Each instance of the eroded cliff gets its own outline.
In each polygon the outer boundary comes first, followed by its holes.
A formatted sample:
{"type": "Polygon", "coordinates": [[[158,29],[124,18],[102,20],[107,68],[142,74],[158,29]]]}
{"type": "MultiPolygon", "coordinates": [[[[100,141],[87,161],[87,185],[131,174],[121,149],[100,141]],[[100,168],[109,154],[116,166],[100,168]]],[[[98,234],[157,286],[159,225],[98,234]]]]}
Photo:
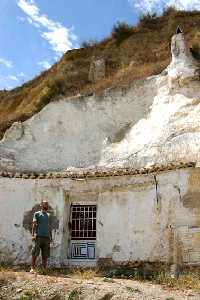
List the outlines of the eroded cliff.
{"type": "Polygon", "coordinates": [[[200,109],[200,94],[199,63],[192,56],[185,42],[184,35],[180,33],[173,36],[171,45],[172,59],[170,65],[161,74],[133,82],[129,88],[121,88],[108,90],[101,96],[76,97],[76,101],[72,98],[63,99],[59,101],[50,103],[39,112],[27,121],[14,123],[6,132],[3,139],[0,143],[0,169],[28,171],[35,171],[62,170],[72,167],[81,168],[102,166],[109,167],[143,167],[158,164],[167,164],[171,162],[180,162],[197,161],[200,150],[200,119],[199,115],[200,109]]]}

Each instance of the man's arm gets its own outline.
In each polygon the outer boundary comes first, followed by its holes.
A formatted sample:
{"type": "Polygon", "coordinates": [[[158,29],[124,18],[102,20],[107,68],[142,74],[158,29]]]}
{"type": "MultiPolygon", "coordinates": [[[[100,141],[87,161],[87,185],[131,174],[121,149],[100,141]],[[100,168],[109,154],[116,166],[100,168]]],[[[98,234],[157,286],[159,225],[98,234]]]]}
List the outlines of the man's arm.
{"type": "Polygon", "coordinates": [[[37,223],[35,220],[32,225],[32,237],[35,237],[36,233],[37,223]]]}
{"type": "Polygon", "coordinates": [[[49,218],[49,233],[50,241],[53,242],[52,231],[52,215],[50,215],[49,218]]]}
{"type": "Polygon", "coordinates": [[[36,235],[37,221],[36,213],[35,213],[33,218],[32,229],[32,238],[35,239],[36,235]]]}

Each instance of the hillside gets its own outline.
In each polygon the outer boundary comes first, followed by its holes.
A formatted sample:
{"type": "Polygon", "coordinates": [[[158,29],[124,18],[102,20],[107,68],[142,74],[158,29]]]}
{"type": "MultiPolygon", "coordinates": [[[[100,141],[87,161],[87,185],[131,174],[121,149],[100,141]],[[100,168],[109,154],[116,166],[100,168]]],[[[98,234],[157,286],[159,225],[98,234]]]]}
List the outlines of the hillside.
{"type": "Polygon", "coordinates": [[[86,95],[94,93],[100,94],[107,88],[125,86],[134,80],[156,74],[160,73],[169,64],[170,58],[170,43],[171,37],[175,32],[179,24],[184,30],[186,39],[194,54],[198,52],[198,48],[200,44],[200,12],[195,11],[191,12],[182,12],[169,9],[162,17],[148,16],[143,16],[137,26],[127,28],[123,37],[123,32],[117,32],[117,25],[110,37],[98,43],[87,43],[84,48],[68,51],[57,64],[56,64],[49,70],[44,72],[34,79],[11,91],[0,91],[0,138],[2,138],[4,132],[15,121],[23,121],[29,118],[39,111],[48,103],[62,96],[69,97],[77,94],[86,95]],[[105,62],[106,71],[105,78],[94,83],[89,80],[89,75],[90,67],[92,60],[103,58],[105,62]]]}

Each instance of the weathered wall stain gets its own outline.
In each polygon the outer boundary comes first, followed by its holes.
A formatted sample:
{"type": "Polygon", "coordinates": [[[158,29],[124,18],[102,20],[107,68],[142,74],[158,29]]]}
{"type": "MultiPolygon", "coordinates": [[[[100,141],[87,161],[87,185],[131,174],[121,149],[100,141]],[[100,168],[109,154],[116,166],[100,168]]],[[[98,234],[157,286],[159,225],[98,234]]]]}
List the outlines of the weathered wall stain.
{"type": "Polygon", "coordinates": [[[200,191],[198,192],[199,191],[193,192],[189,192],[188,190],[188,192],[183,198],[183,205],[187,208],[200,208],[200,191]]]}
{"type": "Polygon", "coordinates": [[[115,252],[120,252],[121,250],[121,246],[117,244],[113,246],[112,251],[115,252]]]}
{"type": "MultiPolygon", "coordinates": [[[[40,204],[36,204],[31,210],[24,213],[23,226],[25,229],[31,232],[32,232],[32,222],[34,213],[40,210],[41,209],[41,205],[40,204]]],[[[49,205],[49,209],[48,211],[50,214],[51,220],[51,224],[52,230],[57,230],[59,227],[59,221],[57,217],[54,212],[53,208],[49,205]]]]}
{"type": "Polygon", "coordinates": [[[200,208],[200,168],[195,168],[191,173],[191,174],[188,180],[188,188],[187,192],[182,198],[183,203],[184,207],[189,208],[200,208]]]}
{"type": "Polygon", "coordinates": [[[113,136],[114,137],[109,137],[108,140],[109,138],[109,142],[113,143],[117,143],[123,140],[128,132],[130,131],[132,123],[130,122],[127,123],[116,132],[113,136]]]}

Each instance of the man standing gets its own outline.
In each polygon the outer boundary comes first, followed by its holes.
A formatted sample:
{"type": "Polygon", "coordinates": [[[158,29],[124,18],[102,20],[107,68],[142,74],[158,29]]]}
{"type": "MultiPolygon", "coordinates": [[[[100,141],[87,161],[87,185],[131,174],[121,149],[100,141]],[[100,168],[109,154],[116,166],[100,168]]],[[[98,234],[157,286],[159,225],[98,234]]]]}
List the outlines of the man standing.
{"type": "Polygon", "coordinates": [[[36,211],[33,218],[32,233],[32,239],[34,243],[34,245],[32,249],[32,267],[30,271],[32,273],[36,272],[35,271],[36,266],[37,258],[39,255],[41,249],[42,260],[42,264],[45,269],[47,266],[47,260],[50,255],[50,243],[52,240],[52,236],[50,220],[50,215],[48,211],[49,206],[47,201],[42,201],[41,206],[41,210],[37,212],[36,211]]]}

